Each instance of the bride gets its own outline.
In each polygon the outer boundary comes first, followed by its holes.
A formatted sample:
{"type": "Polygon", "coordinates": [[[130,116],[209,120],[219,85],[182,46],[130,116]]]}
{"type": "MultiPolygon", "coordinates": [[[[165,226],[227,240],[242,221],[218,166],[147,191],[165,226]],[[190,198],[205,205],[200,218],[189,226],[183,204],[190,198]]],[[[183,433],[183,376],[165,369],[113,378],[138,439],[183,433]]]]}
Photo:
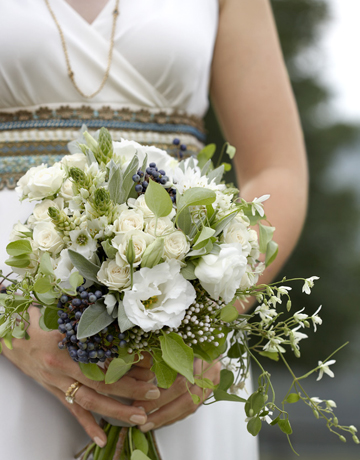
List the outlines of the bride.
{"type": "MultiPolygon", "coordinates": [[[[13,223],[26,220],[32,207],[20,204],[13,189],[16,181],[30,166],[57,161],[65,153],[68,141],[75,139],[83,122],[93,131],[105,125],[116,140],[123,137],[173,150],[172,139],[179,138],[184,146],[180,151],[185,156],[198,152],[205,141],[201,119],[208,108],[208,89],[226,139],[238,149],[235,165],[242,196],[249,201],[266,193],[272,195],[265,208],[269,222],[277,228],[276,237],[280,249],[278,259],[262,277],[266,283],[275,275],[294,247],[302,226],[306,209],[307,170],[302,136],[296,108],[282,57],[268,0],[90,0],[0,0],[0,11],[0,204],[1,226],[0,266],[6,273],[6,245],[13,223]]],[[[11,351],[4,346],[0,361],[0,443],[2,457],[11,460],[70,460],[91,437],[100,446],[106,445],[106,435],[91,415],[93,411],[138,425],[144,431],[155,429],[160,451],[165,460],[257,459],[257,444],[247,432],[242,408],[234,404],[218,403],[205,408],[194,405],[180,377],[170,390],[159,390],[151,381],[152,375],[147,366],[135,367],[116,384],[108,386],[87,380],[66,353],[57,349],[57,332],[45,333],[38,327],[38,311],[32,309],[30,341],[16,340],[11,351]],[[65,401],[64,393],[75,380],[82,383],[73,406],[65,401]],[[103,393],[127,397],[135,400],[134,406],[125,406],[103,393]]],[[[206,376],[216,383],[219,377],[219,365],[207,370],[206,376]]]]}

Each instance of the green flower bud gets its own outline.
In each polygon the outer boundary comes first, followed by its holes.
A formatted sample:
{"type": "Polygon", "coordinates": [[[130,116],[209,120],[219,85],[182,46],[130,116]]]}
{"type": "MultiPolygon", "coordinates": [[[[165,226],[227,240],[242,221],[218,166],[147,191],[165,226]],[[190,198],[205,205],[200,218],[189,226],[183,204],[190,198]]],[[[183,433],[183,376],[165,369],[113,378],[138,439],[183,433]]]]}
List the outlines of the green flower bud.
{"type": "Polygon", "coordinates": [[[126,256],[127,260],[130,265],[133,265],[135,261],[135,252],[133,242],[131,237],[130,239],[127,247],[126,256]]]}
{"type": "Polygon", "coordinates": [[[99,188],[94,192],[94,196],[93,205],[96,211],[99,215],[105,215],[110,214],[110,213],[112,209],[112,203],[109,192],[104,188],[99,188]]]}
{"type": "Polygon", "coordinates": [[[313,415],[314,413],[315,418],[319,419],[319,414],[317,410],[313,410],[313,415]]]}
{"type": "Polygon", "coordinates": [[[356,444],[359,444],[360,442],[357,436],[355,435],[354,434],[352,438],[353,440],[356,444]]]}
{"type": "Polygon", "coordinates": [[[292,305],[291,300],[288,300],[287,303],[286,307],[288,312],[290,311],[292,305]]]}
{"type": "Polygon", "coordinates": [[[340,437],[339,435],[339,439],[343,442],[346,443],[346,438],[345,437],[341,435],[340,437]]]}
{"type": "Polygon", "coordinates": [[[142,259],[141,266],[144,267],[151,268],[158,264],[160,261],[163,255],[164,249],[164,238],[157,238],[156,240],[147,247],[142,257],[142,259]]]}
{"type": "Polygon", "coordinates": [[[91,136],[89,132],[85,131],[83,134],[84,137],[86,141],[87,145],[94,154],[96,158],[96,156],[99,152],[99,145],[97,141],[91,136]]]}
{"type": "Polygon", "coordinates": [[[335,416],[334,415],[333,422],[335,426],[338,426],[338,418],[335,416]]]}
{"type": "Polygon", "coordinates": [[[102,127],[100,130],[99,137],[99,150],[101,151],[102,157],[102,161],[106,164],[110,161],[113,155],[113,147],[112,140],[111,136],[109,132],[106,128],[102,127]]]}
{"type": "Polygon", "coordinates": [[[310,327],[310,323],[306,320],[304,322],[303,320],[303,325],[304,323],[305,327],[309,328],[310,327]]]}
{"type": "Polygon", "coordinates": [[[50,217],[54,222],[55,223],[59,223],[61,220],[61,214],[58,208],[54,207],[49,207],[48,209],[48,213],[50,217]]]}

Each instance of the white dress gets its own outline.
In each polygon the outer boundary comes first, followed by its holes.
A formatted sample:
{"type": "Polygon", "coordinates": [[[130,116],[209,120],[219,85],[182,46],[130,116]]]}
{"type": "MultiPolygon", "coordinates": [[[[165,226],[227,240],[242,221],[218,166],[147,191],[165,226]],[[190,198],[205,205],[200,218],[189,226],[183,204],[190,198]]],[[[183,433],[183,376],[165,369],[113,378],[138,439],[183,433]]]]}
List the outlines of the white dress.
{"type": "MultiPolygon", "coordinates": [[[[218,13],[218,0],[121,0],[110,76],[103,90],[90,101],[81,97],[67,77],[65,61],[58,31],[43,0],[0,0],[0,175],[6,173],[9,186],[12,162],[25,161],[21,154],[33,142],[42,143],[68,140],[75,137],[79,128],[69,123],[57,129],[22,120],[21,111],[54,110],[65,105],[73,110],[85,105],[96,111],[105,106],[114,110],[129,109],[134,111],[145,110],[150,113],[179,111],[202,117],[208,106],[207,92],[213,48],[216,37],[218,13]],[[7,124],[7,114],[12,117],[15,112],[19,123],[7,124]],[[16,155],[9,150],[19,145],[16,155]]],[[[63,405],[0,355],[0,457],[9,460],[70,460],[88,441],[85,432],[63,405]]],[[[164,460],[201,460],[236,459],[257,460],[257,442],[246,431],[243,406],[225,402],[201,408],[193,415],[182,421],[156,432],[159,448],[164,460]]],[[[76,80],[85,93],[92,93],[98,86],[106,68],[111,28],[111,14],[116,0],[110,0],[91,26],[63,0],[51,0],[50,3],[63,30],[76,80]]],[[[15,192],[0,184],[0,268],[6,270],[3,262],[6,258],[5,245],[14,222],[25,220],[31,211],[31,204],[19,202],[15,192]]],[[[136,132],[137,140],[144,141],[153,134],[136,132]]],[[[162,140],[173,135],[164,133],[162,140]]],[[[129,130],[128,138],[134,134],[129,130]]]]}

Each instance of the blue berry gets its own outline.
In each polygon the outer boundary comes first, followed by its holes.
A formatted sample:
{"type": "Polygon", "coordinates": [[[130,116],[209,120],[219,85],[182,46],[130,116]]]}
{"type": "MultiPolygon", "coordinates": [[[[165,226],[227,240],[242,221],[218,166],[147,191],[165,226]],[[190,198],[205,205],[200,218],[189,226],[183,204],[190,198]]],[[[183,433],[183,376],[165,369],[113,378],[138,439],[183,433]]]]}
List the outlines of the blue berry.
{"type": "Polygon", "coordinates": [[[61,349],[61,350],[65,348],[65,345],[62,341],[58,343],[58,348],[61,349]]]}
{"type": "Polygon", "coordinates": [[[98,291],[95,291],[95,295],[97,298],[101,298],[103,294],[102,293],[100,290],[96,290],[98,291]]]}
{"type": "Polygon", "coordinates": [[[98,336],[94,336],[94,338],[93,338],[96,343],[100,343],[101,342],[101,338],[98,336]]]}
{"type": "Polygon", "coordinates": [[[81,299],[77,298],[73,298],[71,302],[74,307],[80,307],[82,302],[81,299]]]}
{"type": "Polygon", "coordinates": [[[63,319],[59,318],[57,321],[59,325],[63,324],[63,319]]]}
{"type": "Polygon", "coordinates": [[[61,301],[59,300],[57,304],[58,309],[59,308],[63,308],[63,305],[61,301]]]}
{"type": "Polygon", "coordinates": [[[74,336],[74,332],[75,332],[72,328],[70,331],[66,331],[66,337],[70,339],[73,334],[74,336]]]}
{"type": "Polygon", "coordinates": [[[156,163],[155,162],[151,162],[149,165],[150,168],[156,168],[156,163]]]}
{"type": "Polygon", "coordinates": [[[66,333],[65,325],[61,324],[60,326],[59,324],[58,330],[62,333],[66,333]]]}
{"type": "Polygon", "coordinates": [[[70,321],[69,324],[68,322],[65,326],[65,329],[68,331],[72,329],[73,326],[72,325],[70,321]]]}
{"type": "Polygon", "coordinates": [[[175,201],[175,197],[174,196],[170,196],[171,199],[174,204],[175,201]]]}
{"type": "Polygon", "coordinates": [[[101,332],[102,334],[106,334],[108,331],[108,327],[105,327],[101,332]]]}
{"type": "Polygon", "coordinates": [[[147,181],[143,181],[142,185],[145,190],[148,186],[148,182],[147,181]]]}
{"type": "Polygon", "coordinates": [[[165,185],[167,181],[163,176],[160,180],[160,183],[163,185],[165,185]]]}
{"type": "Polygon", "coordinates": [[[105,353],[104,350],[100,349],[97,351],[97,355],[99,359],[100,358],[104,357],[105,353]]]}
{"type": "Polygon", "coordinates": [[[81,318],[82,314],[80,311],[77,311],[75,314],[75,319],[79,320],[81,318]]]}
{"type": "Polygon", "coordinates": [[[156,179],[159,178],[160,174],[156,171],[154,171],[153,173],[153,177],[156,179]]]}
{"type": "Polygon", "coordinates": [[[87,344],[87,348],[89,351],[94,350],[95,346],[94,343],[90,342],[87,344]]]}
{"type": "Polygon", "coordinates": [[[185,144],[181,144],[180,146],[180,150],[185,151],[186,151],[187,147],[185,144]]]}
{"type": "Polygon", "coordinates": [[[181,158],[182,160],[183,156],[183,152],[181,151],[179,151],[179,158],[181,158]]]}
{"type": "Polygon", "coordinates": [[[63,304],[67,303],[69,299],[67,295],[62,295],[60,298],[60,302],[63,304]]]}
{"type": "Polygon", "coordinates": [[[135,187],[135,191],[138,193],[142,192],[143,188],[144,187],[140,184],[137,184],[135,187]]]}
{"type": "Polygon", "coordinates": [[[97,296],[95,294],[91,294],[90,296],[89,294],[89,302],[91,303],[95,303],[97,300],[97,296]]]}
{"type": "Polygon", "coordinates": [[[78,357],[77,356],[77,351],[73,350],[69,350],[69,354],[71,357],[72,358],[78,357]]]}
{"type": "Polygon", "coordinates": [[[139,182],[140,180],[140,176],[139,174],[135,174],[132,176],[132,180],[135,182],[139,182]]]}
{"type": "Polygon", "coordinates": [[[121,340],[119,344],[120,349],[121,348],[125,348],[125,347],[127,344],[128,343],[124,340],[121,340]]]}
{"type": "Polygon", "coordinates": [[[83,299],[87,299],[89,294],[88,293],[88,292],[84,290],[84,292],[83,290],[80,294],[80,297],[83,299]]]}
{"type": "Polygon", "coordinates": [[[119,332],[118,337],[120,340],[124,340],[125,338],[125,334],[121,333],[120,334],[119,332]]]}
{"type": "Polygon", "coordinates": [[[76,343],[77,342],[77,338],[76,335],[72,335],[70,338],[70,340],[72,343],[76,343]]]}
{"type": "Polygon", "coordinates": [[[83,286],[79,286],[78,288],[77,286],[77,291],[80,293],[84,291],[85,291],[85,287],[83,286]]]}
{"type": "Polygon", "coordinates": [[[108,350],[105,352],[105,356],[108,358],[109,358],[113,355],[112,354],[111,350],[108,350]]]}
{"type": "Polygon", "coordinates": [[[180,144],[180,140],[178,138],[174,138],[173,140],[173,144],[175,145],[179,145],[180,144]]]}
{"type": "Polygon", "coordinates": [[[106,361],[106,357],[104,356],[101,358],[99,358],[99,360],[102,364],[103,363],[106,361]]]}
{"type": "Polygon", "coordinates": [[[141,177],[145,176],[144,175],[144,172],[142,170],[138,170],[137,174],[141,177]]]}
{"type": "Polygon", "coordinates": [[[97,351],[90,351],[88,354],[89,358],[97,358],[97,351]]]}
{"type": "Polygon", "coordinates": [[[106,340],[111,343],[114,339],[114,338],[110,333],[108,336],[107,334],[106,340]]]}

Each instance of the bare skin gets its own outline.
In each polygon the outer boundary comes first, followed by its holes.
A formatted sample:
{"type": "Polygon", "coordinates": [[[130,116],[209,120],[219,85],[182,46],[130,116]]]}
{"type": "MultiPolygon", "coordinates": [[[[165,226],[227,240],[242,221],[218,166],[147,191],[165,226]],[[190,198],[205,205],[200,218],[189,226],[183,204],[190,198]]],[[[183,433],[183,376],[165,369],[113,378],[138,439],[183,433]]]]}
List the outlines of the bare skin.
{"type": "MultiPolygon", "coordinates": [[[[261,281],[268,282],[273,278],[289,256],[299,236],[305,217],[307,194],[307,169],[305,151],[296,107],[281,53],[268,0],[221,0],[219,26],[213,61],[211,80],[211,95],[221,126],[228,141],[237,148],[235,166],[243,197],[250,201],[254,198],[269,193],[272,197],[264,206],[269,223],[277,228],[276,239],[280,248],[277,260],[262,276],[261,281]]],[[[98,412],[128,421],[133,414],[144,418],[138,423],[143,431],[155,429],[182,419],[194,412],[200,406],[193,403],[183,378],[179,376],[172,388],[153,393],[154,399],[146,399],[146,391],[156,388],[147,381],[151,374],[148,368],[135,368],[116,384],[104,386],[83,377],[76,364],[64,353],[57,349],[56,333],[45,333],[40,330],[36,321],[32,321],[31,341],[15,340],[12,353],[4,347],[4,353],[7,358],[51,392],[69,408],[92,439],[102,445],[106,442],[106,435],[96,423],[89,411],[94,409],[98,412]],[[84,384],[76,394],[76,404],[70,406],[64,399],[64,392],[76,379],[84,384]],[[98,395],[94,391],[125,396],[136,400],[131,408],[125,407],[102,395],[98,395]]],[[[107,1],[101,0],[67,0],[88,22],[92,22],[107,1]]],[[[198,373],[204,365],[205,376],[215,383],[219,381],[220,364],[210,366],[197,361],[194,369],[198,373]]],[[[190,389],[202,398],[207,397],[200,388],[194,386],[190,389]]]]}

